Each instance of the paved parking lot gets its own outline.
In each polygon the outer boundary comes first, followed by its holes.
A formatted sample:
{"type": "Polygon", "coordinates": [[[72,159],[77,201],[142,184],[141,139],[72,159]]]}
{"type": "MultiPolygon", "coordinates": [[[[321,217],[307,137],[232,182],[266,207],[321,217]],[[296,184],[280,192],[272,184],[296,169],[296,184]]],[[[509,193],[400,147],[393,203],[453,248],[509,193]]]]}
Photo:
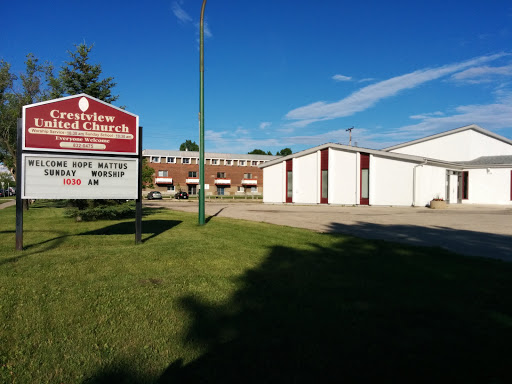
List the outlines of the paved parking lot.
{"type": "MultiPolygon", "coordinates": [[[[489,257],[508,261],[512,261],[512,207],[495,206],[453,205],[444,210],[436,210],[419,207],[389,207],[361,206],[351,207],[316,205],[279,205],[234,201],[206,201],[206,217],[210,219],[217,217],[228,217],[303,228],[330,233],[343,233],[365,238],[389,240],[424,246],[438,246],[462,254],[489,257]]],[[[148,206],[160,206],[180,211],[197,212],[198,208],[197,201],[184,201],[162,200],[143,203],[148,206]]]]}

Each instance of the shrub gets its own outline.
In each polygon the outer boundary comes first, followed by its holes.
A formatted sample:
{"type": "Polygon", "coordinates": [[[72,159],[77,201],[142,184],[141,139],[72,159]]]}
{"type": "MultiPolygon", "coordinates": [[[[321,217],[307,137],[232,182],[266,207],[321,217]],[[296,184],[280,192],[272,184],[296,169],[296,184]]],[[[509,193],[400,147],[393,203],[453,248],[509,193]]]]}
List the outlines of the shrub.
{"type": "Polygon", "coordinates": [[[67,208],[66,216],[74,218],[78,221],[83,221],[108,220],[130,218],[135,216],[135,201],[103,200],[80,200],[83,202],[97,202],[85,204],[80,203],[67,208]],[[108,202],[107,204],[100,204],[99,201],[108,202]]]}

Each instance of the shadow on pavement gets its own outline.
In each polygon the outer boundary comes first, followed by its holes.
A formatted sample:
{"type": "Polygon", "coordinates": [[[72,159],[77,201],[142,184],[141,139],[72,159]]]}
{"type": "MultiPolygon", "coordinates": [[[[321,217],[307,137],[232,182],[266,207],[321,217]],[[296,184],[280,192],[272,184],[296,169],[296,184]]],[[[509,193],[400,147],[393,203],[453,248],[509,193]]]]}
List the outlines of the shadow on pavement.
{"type": "Polygon", "coordinates": [[[340,233],[363,238],[386,240],[387,241],[405,243],[418,246],[435,247],[441,247],[450,251],[465,255],[486,257],[508,261],[512,261],[512,236],[464,230],[442,227],[434,227],[436,228],[408,225],[384,225],[362,222],[348,225],[339,223],[331,223],[328,232],[333,233],[340,233]]]}

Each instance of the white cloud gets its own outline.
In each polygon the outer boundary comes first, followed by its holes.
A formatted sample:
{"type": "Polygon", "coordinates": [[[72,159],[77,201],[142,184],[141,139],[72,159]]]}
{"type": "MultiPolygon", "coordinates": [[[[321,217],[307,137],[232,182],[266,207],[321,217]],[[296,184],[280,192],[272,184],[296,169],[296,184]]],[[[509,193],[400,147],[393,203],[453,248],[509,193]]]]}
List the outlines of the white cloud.
{"type": "Polygon", "coordinates": [[[507,65],[509,66],[495,67],[485,66],[470,68],[464,71],[452,75],[452,79],[469,83],[474,84],[487,82],[491,82],[495,76],[512,76],[512,65],[507,65]]]}
{"type": "MultiPolygon", "coordinates": [[[[193,22],[192,18],[182,7],[183,1],[174,1],[171,6],[172,11],[178,20],[184,24],[193,23],[196,29],[197,36],[199,36],[200,30],[199,31],[200,26],[200,22],[193,22]]],[[[209,26],[205,20],[204,23],[204,38],[211,38],[213,35],[209,26]]],[[[199,42],[199,37],[198,40],[199,42]]]]}
{"type": "Polygon", "coordinates": [[[352,77],[346,76],[339,74],[335,74],[337,75],[332,76],[332,79],[338,82],[347,81],[351,81],[352,79],[352,77]]]}
{"type": "MultiPolygon", "coordinates": [[[[205,20],[204,22],[204,37],[207,38],[211,38],[213,35],[211,31],[207,22],[205,20]]],[[[194,24],[197,30],[197,36],[199,36],[200,32],[200,23],[198,22],[194,24]]]]}
{"type": "Polygon", "coordinates": [[[211,38],[213,35],[211,31],[207,22],[204,22],[204,36],[207,38],[211,38]]]}
{"type": "MultiPolygon", "coordinates": [[[[379,149],[471,124],[476,124],[486,129],[497,132],[501,130],[506,137],[512,137],[512,89],[503,87],[496,93],[494,102],[487,104],[475,104],[461,105],[446,111],[427,112],[410,116],[414,123],[394,129],[386,129],[380,126],[364,127],[356,127],[352,132],[352,144],[364,148],[379,149]]],[[[274,128],[272,137],[251,137],[254,132],[249,132],[239,126],[235,131],[227,129],[220,132],[206,131],[206,142],[210,152],[245,153],[255,148],[274,151],[286,147],[290,147],[295,151],[299,148],[308,148],[330,142],[348,145],[349,139],[349,134],[344,128],[310,135],[293,135],[294,128],[289,125],[274,128]]]]}
{"type": "Polygon", "coordinates": [[[262,122],[261,124],[260,122],[259,128],[263,130],[267,128],[273,124],[270,122],[262,122]]]}
{"type": "Polygon", "coordinates": [[[209,152],[232,153],[239,153],[241,154],[246,153],[256,148],[260,148],[266,151],[272,148],[277,148],[282,149],[285,145],[281,138],[261,139],[247,138],[249,137],[239,138],[234,138],[225,136],[222,134],[217,136],[215,140],[210,140],[205,143],[209,152]]]}
{"type": "Polygon", "coordinates": [[[366,82],[370,82],[376,80],[373,78],[364,78],[360,80],[358,80],[359,83],[366,82]]]}
{"type": "MultiPolygon", "coordinates": [[[[340,129],[313,135],[301,135],[284,137],[280,139],[281,146],[285,145],[291,147],[297,146],[310,148],[319,145],[331,142],[347,145],[349,144],[349,133],[344,129],[340,129]]],[[[370,130],[366,128],[355,128],[352,132],[352,144],[365,148],[374,148],[394,145],[397,141],[383,142],[379,133],[375,134],[370,130]]]]}
{"type": "Polygon", "coordinates": [[[205,133],[205,143],[210,142],[215,142],[224,140],[224,136],[229,132],[225,131],[220,131],[206,130],[205,133]]]}
{"type": "Polygon", "coordinates": [[[193,20],[181,6],[178,2],[173,2],[172,6],[171,7],[172,11],[174,14],[178,19],[179,20],[184,23],[190,22],[193,20]]]}
{"type": "Polygon", "coordinates": [[[436,68],[418,70],[413,72],[386,80],[364,87],[338,102],[328,103],[321,101],[297,108],[287,113],[286,118],[292,120],[297,120],[305,126],[315,121],[328,120],[352,115],[356,113],[367,109],[373,106],[383,99],[394,96],[402,91],[414,88],[425,83],[454,73],[468,68],[501,58],[508,54],[503,53],[492,55],[479,57],[466,61],[436,68]]]}
{"type": "Polygon", "coordinates": [[[441,132],[470,124],[476,124],[484,128],[492,130],[509,129],[512,133],[512,92],[500,95],[496,101],[490,104],[464,105],[456,107],[453,114],[444,116],[436,116],[433,114],[424,114],[421,123],[404,126],[390,132],[390,135],[396,135],[401,138],[396,142],[401,142],[441,132]]]}
{"type": "Polygon", "coordinates": [[[298,128],[302,128],[307,126],[312,123],[323,120],[321,119],[304,119],[302,120],[298,120],[290,123],[286,125],[287,127],[298,128]]]}
{"type": "Polygon", "coordinates": [[[409,117],[412,119],[425,119],[434,116],[443,116],[444,114],[443,112],[437,111],[436,112],[424,113],[425,114],[413,115],[409,117]]]}
{"type": "Polygon", "coordinates": [[[244,127],[239,126],[239,128],[238,126],[234,133],[236,135],[246,135],[250,132],[248,130],[243,128],[244,127]]]}

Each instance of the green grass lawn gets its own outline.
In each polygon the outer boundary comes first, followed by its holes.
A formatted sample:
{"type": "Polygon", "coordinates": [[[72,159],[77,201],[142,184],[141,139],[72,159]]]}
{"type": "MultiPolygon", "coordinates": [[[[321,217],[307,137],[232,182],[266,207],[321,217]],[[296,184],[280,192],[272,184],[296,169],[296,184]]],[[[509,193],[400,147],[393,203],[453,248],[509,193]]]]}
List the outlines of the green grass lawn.
{"type": "Polygon", "coordinates": [[[144,210],[143,245],[134,245],[134,220],[77,222],[65,217],[62,208],[38,200],[25,215],[24,252],[15,252],[15,207],[0,209],[0,382],[5,383],[314,383],[319,382],[512,383],[511,355],[512,335],[512,265],[504,262],[459,256],[437,248],[422,248],[264,224],[214,217],[203,227],[197,226],[197,215],[158,209],[144,210]]]}

